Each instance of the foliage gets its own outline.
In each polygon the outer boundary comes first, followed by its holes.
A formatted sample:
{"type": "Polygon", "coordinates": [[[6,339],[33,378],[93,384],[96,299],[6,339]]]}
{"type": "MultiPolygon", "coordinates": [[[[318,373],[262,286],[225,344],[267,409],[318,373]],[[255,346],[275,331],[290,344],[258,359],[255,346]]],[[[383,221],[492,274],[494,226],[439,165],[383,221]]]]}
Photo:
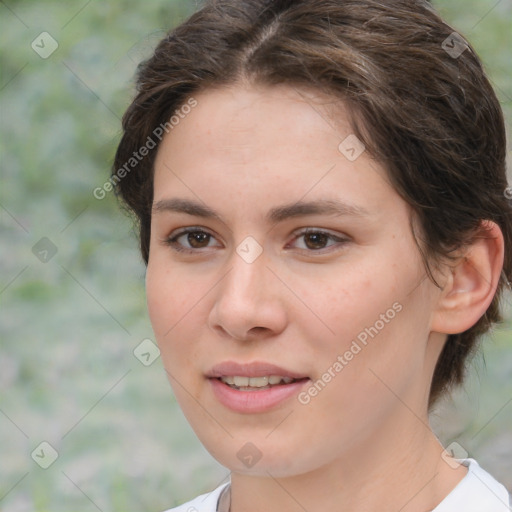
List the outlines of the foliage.
{"type": "MultiPolygon", "coordinates": [[[[161,510],[217,485],[228,473],[209,457],[191,431],[174,401],[159,360],[146,368],[132,353],[142,339],[153,338],[145,311],[144,274],[130,220],[120,212],[112,192],[99,201],[92,192],[106,182],[120,130],[120,118],[131,97],[134,69],[164,32],[194,11],[195,3],[177,0],[85,2],[11,0],[0,3],[0,28],[3,38],[0,86],[1,131],[0,248],[2,320],[0,354],[0,427],[1,433],[0,508],[12,511],[124,510],[161,510]],[[56,462],[45,471],[35,464],[30,454],[44,440],[60,453],[56,462]],[[58,49],[44,60],[31,47],[32,41],[47,48],[51,40],[40,43],[43,30],[57,41],[58,49]],[[32,249],[38,241],[43,255],[32,249]],[[57,253],[44,263],[54,249],[57,253]]],[[[457,394],[455,408],[443,412],[444,421],[436,421],[443,440],[458,437],[485,466],[510,486],[512,442],[507,428],[512,418],[511,404],[498,411],[511,395],[509,381],[512,370],[512,342],[510,319],[486,345],[488,372],[469,383],[472,396],[479,396],[480,408],[462,392],[457,394]]],[[[459,26],[482,56],[504,104],[508,119],[512,119],[510,64],[510,2],[447,0],[438,3],[445,16],[459,26]]]]}

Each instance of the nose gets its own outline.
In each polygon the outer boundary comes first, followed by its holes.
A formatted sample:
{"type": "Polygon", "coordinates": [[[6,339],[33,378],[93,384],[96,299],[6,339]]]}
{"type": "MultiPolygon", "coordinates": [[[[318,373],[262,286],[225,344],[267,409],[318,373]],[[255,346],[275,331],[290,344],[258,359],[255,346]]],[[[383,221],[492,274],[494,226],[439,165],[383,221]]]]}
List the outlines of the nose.
{"type": "Polygon", "coordinates": [[[262,254],[255,262],[247,263],[236,252],[230,262],[230,270],[215,289],[216,293],[215,300],[208,318],[209,327],[224,336],[228,336],[236,340],[247,341],[275,336],[284,330],[288,320],[283,295],[283,286],[268,267],[268,262],[262,254]]]}

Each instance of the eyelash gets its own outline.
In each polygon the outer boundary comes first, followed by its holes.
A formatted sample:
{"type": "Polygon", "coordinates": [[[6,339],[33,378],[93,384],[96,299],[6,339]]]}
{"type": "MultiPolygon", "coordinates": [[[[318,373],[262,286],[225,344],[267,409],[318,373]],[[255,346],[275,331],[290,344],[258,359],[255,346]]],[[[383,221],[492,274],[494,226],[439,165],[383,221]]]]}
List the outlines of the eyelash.
{"type": "MultiPolygon", "coordinates": [[[[173,234],[165,239],[164,243],[169,246],[174,250],[178,252],[191,254],[200,252],[205,249],[209,249],[209,247],[199,248],[196,249],[184,247],[177,241],[182,237],[192,233],[198,233],[205,234],[214,239],[214,235],[202,228],[198,227],[190,227],[181,230],[177,233],[173,234]]],[[[350,238],[337,236],[328,231],[314,228],[306,228],[301,231],[295,233],[293,240],[294,241],[309,234],[316,234],[325,235],[330,240],[338,244],[346,244],[350,238]]],[[[299,249],[310,253],[315,253],[322,254],[335,244],[332,244],[320,249],[299,249]]]]}

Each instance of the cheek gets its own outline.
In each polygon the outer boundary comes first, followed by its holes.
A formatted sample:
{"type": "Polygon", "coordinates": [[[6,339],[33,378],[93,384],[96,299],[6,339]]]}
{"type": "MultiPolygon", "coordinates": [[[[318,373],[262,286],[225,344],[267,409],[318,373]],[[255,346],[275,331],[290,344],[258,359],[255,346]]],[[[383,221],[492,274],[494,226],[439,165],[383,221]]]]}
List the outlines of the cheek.
{"type": "Polygon", "coordinates": [[[427,297],[423,290],[424,286],[417,286],[421,281],[421,269],[415,265],[396,265],[390,257],[384,264],[375,259],[370,266],[363,262],[340,275],[336,280],[331,279],[304,296],[305,301],[318,315],[324,325],[316,324],[316,335],[312,323],[302,322],[302,329],[309,333],[309,338],[315,340],[310,356],[315,360],[316,378],[321,378],[329,370],[336,375],[332,388],[341,386],[334,399],[339,403],[340,393],[353,396],[354,389],[368,393],[370,397],[375,395],[375,386],[382,387],[372,370],[386,382],[394,383],[401,389],[412,373],[420,371],[424,356],[424,348],[429,332],[429,307],[427,297]],[[408,361],[408,366],[403,373],[395,371],[401,361],[408,361]],[[320,325],[323,335],[318,335],[320,325]]]}
{"type": "Polygon", "coordinates": [[[154,332],[159,344],[166,334],[172,327],[177,320],[177,316],[181,308],[177,299],[178,296],[173,289],[173,285],[168,272],[162,272],[157,265],[149,262],[146,275],[146,297],[149,316],[154,332]]]}
{"type": "Polygon", "coordinates": [[[383,324],[383,320],[390,323],[397,316],[393,305],[400,299],[401,292],[394,278],[383,279],[381,275],[378,279],[373,269],[369,271],[367,267],[360,266],[349,271],[332,272],[329,280],[315,286],[305,286],[302,296],[305,304],[316,313],[323,326],[325,335],[321,337],[322,345],[320,352],[325,352],[330,346],[332,350],[327,350],[328,354],[348,348],[353,340],[359,338],[364,341],[366,330],[376,324],[379,332],[384,332],[389,324],[383,324]],[[333,279],[332,275],[341,277],[333,279]]]}
{"type": "Polygon", "coordinates": [[[205,304],[198,299],[205,294],[199,284],[194,285],[193,281],[184,277],[182,272],[170,270],[165,266],[156,265],[153,259],[148,266],[146,277],[146,294],[148,311],[151,323],[161,355],[163,365],[177,401],[188,417],[189,409],[195,401],[190,401],[190,394],[199,400],[200,391],[196,377],[190,370],[198,359],[199,346],[194,342],[200,338],[200,329],[206,324],[198,317],[205,314],[205,304]]]}
{"type": "Polygon", "coordinates": [[[205,323],[196,318],[202,313],[203,305],[199,300],[202,290],[190,280],[186,279],[182,273],[168,269],[149,261],[146,277],[146,294],[149,317],[161,354],[164,365],[167,370],[173,373],[193,358],[193,353],[195,349],[194,340],[198,337],[193,331],[205,323]]]}
{"type": "Polygon", "coordinates": [[[186,277],[184,272],[180,272],[178,268],[172,269],[156,255],[148,264],[146,276],[146,296],[149,315],[156,336],[160,339],[167,338],[184,317],[189,313],[194,314],[193,307],[201,293],[200,283],[196,283],[186,277]]]}
{"type": "Polygon", "coordinates": [[[343,424],[347,416],[353,418],[356,424],[369,426],[378,422],[391,409],[397,405],[397,396],[402,397],[407,403],[407,396],[413,396],[422,391],[425,366],[425,353],[428,336],[428,315],[421,300],[421,295],[396,298],[396,294],[382,294],[381,300],[375,300],[365,309],[359,309],[353,304],[347,304],[343,316],[339,317],[336,327],[346,335],[337,336],[339,341],[329,348],[324,347],[325,352],[330,351],[331,357],[327,360],[323,359],[322,374],[317,377],[323,381],[331,379],[324,392],[324,410],[335,411],[333,422],[339,421],[343,424]],[[335,373],[334,379],[327,372],[335,373]]]}

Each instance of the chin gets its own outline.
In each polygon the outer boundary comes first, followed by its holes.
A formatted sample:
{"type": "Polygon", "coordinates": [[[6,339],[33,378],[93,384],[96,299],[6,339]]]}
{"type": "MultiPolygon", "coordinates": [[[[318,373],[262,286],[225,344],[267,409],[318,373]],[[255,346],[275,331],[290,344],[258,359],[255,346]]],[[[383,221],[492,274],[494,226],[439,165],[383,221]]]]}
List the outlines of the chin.
{"type": "Polygon", "coordinates": [[[297,454],[304,450],[283,443],[284,439],[276,439],[272,442],[264,437],[268,435],[267,431],[263,436],[238,436],[220,441],[218,439],[206,438],[197,433],[201,441],[212,456],[222,465],[235,473],[259,477],[267,477],[284,478],[291,477],[306,473],[314,469],[312,461],[302,460],[297,454]]]}

